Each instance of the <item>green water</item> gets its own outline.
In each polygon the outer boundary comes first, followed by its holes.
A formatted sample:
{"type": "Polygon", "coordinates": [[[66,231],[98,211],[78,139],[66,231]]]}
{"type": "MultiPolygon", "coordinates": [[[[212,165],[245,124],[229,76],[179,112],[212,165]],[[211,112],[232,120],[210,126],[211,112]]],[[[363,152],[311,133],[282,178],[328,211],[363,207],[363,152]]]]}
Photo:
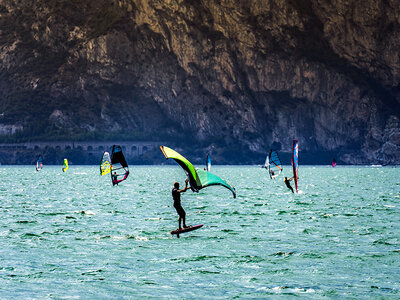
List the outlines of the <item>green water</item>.
{"type": "MultiPolygon", "coordinates": [[[[213,166],[212,172],[223,177],[236,188],[238,196],[234,199],[229,191],[221,187],[210,187],[197,194],[189,191],[182,195],[182,202],[187,214],[189,224],[204,224],[204,228],[182,235],[179,240],[168,233],[177,227],[177,217],[172,204],[171,191],[174,180],[184,183],[185,176],[178,165],[158,167],[152,166],[131,167],[130,178],[118,186],[112,187],[109,176],[100,177],[97,166],[73,166],[64,174],[60,167],[46,167],[36,174],[34,166],[0,166],[0,202],[1,208],[0,231],[0,298],[135,298],[139,297],[194,298],[272,297],[293,298],[400,298],[400,168],[342,167],[300,167],[299,194],[294,195],[285,188],[282,177],[271,181],[263,169],[251,166],[243,167],[213,166]]],[[[286,166],[286,174],[290,175],[290,167],[286,166]]]]}

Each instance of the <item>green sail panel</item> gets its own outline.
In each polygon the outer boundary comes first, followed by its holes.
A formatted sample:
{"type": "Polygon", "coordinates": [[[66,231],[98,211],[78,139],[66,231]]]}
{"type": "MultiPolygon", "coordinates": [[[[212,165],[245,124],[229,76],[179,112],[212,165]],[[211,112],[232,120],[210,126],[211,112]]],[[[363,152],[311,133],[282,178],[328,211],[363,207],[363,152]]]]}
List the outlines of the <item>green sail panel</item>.
{"type": "Polygon", "coordinates": [[[197,177],[195,168],[194,167],[187,159],[180,154],[174,150],[168,147],[164,146],[160,146],[160,149],[166,159],[172,158],[173,159],[184,169],[186,173],[189,177],[190,182],[194,181],[195,182],[197,177]]]}
{"type": "Polygon", "coordinates": [[[196,168],[197,177],[196,186],[199,190],[206,187],[215,185],[219,185],[224,187],[228,189],[232,192],[234,198],[236,198],[236,192],[234,187],[218,176],[207,171],[196,168]]]}
{"type": "Polygon", "coordinates": [[[222,186],[230,190],[233,194],[234,198],[236,198],[235,188],[218,176],[209,172],[194,167],[187,159],[177,152],[172,149],[165,146],[160,146],[160,149],[166,159],[172,158],[183,168],[187,175],[189,179],[190,184],[192,191],[197,192],[201,189],[209,186],[218,185],[222,186]]]}

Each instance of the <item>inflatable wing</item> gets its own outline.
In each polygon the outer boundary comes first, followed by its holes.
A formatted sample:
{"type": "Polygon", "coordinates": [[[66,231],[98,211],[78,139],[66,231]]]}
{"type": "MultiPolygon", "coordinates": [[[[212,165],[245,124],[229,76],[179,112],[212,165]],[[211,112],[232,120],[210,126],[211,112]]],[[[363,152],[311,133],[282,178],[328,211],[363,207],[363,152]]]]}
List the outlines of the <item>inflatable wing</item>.
{"type": "Polygon", "coordinates": [[[235,188],[233,187],[224,180],[218,176],[209,172],[200,169],[196,169],[187,159],[177,152],[172,149],[165,146],[160,146],[160,149],[166,159],[172,158],[183,168],[187,175],[189,179],[190,184],[192,191],[197,192],[201,189],[209,186],[216,185],[220,185],[230,190],[233,194],[234,198],[236,198],[235,188]]]}

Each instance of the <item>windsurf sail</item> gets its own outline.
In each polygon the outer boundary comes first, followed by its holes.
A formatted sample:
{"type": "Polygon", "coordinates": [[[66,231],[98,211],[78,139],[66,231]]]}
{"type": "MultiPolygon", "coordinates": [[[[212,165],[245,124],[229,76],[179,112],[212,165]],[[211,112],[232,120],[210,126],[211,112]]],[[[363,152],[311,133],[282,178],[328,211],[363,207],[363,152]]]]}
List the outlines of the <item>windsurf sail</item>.
{"type": "Polygon", "coordinates": [[[69,167],[67,158],[65,158],[63,162],[63,169],[62,167],[63,172],[66,172],[67,171],[69,167]]]}
{"type": "Polygon", "coordinates": [[[216,185],[220,185],[228,189],[232,192],[234,198],[236,198],[236,192],[234,187],[218,176],[211,173],[205,170],[199,169],[194,167],[187,159],[177,152],[172,149],[165,146],[160,146],[160,149],[166,159],[172,158],[181,166],[187,175],[189,180],[191,189],[193,192],[197,192],[202,189],[209,186],[216,185]]]}
{"type": "Polygon", "coordinates": [[[206,171],[210,172],[211,168],[211,158],[210,154],[207,154],[206,163],[206,171]]]}
{"type": "Polygon", "coordinates": [[[111,169],[110,167],[111,173],[111,177],[113,185],[118,184],[123,181],[126,180],[129,174],[129,169],[127,163],[123,154],[121,146],[117,145],[113,145],[112,149],[111,158],[111,169]]]}
{"type": "Polygon", "coordinates": [[[278,177],[283,170],[282,164],[278,154],[275,150],[270,150],[270,152],[267,159],[268,161],[268,169],[270,176],[271,179],[278,177]]]}
{"type": "Polygon", "coordinates": [[[295,184],[296,192],[297,193],[298,191],[298,171],[299,167],[298,156],[298,140],[293,140],[292,154],[292,158],[293,176],[295,184]]]}
{"type": "Polygon", "coordinates": [[[43,169],[43,159],[41,155],[40,154],[37,160],[36,167],[36,171],[41,171],[39,170],[43,169]]]}
{"type": "Polygon", "coordinates": [[[335,157],[332,161],[332,167],[336,167],[337,163],[335,157]]]}
{"type": "Polygon", "coordinates": [[[104,152],[101,159],[100,166],[100,175],[102,175],[102,176],[107,174],[110,173],[111,167],[111,162],[110,155],[108,152],[104,152]]]}
{"type": "Polygon", "coordinates": [[[268,170],[270,164],[269,161],[269,155],[267,155],[265,163],[263,167],[267,169],[268,170]]]}

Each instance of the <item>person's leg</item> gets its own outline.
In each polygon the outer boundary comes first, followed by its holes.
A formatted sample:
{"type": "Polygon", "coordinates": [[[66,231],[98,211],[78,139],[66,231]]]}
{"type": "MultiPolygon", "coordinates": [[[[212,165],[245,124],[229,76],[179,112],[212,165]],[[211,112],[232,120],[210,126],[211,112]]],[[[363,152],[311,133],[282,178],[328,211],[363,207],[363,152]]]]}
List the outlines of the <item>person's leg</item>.
{"type": "Polygon", "coordinates": [[[186,228],[185,215],[186,215],[184,209],[180,206],[181,207],[176,207],[177,212],[179,216],[179,229],[181,229],[181,219],[183,222],[183,228],[186,228]]]}
{"type": "Polygon", "coordinates": [[[186,213],[183,217],[183,228],[184,228],[188,227],[186,225],[186,213]]]}
{"type": "Polygon", "coordinates": [[[185,219],[186,214],[184,210],[183,211],[182,217],[183,221],[183,227],[186,228],[187,228],[186,224],[185,219]]]}

